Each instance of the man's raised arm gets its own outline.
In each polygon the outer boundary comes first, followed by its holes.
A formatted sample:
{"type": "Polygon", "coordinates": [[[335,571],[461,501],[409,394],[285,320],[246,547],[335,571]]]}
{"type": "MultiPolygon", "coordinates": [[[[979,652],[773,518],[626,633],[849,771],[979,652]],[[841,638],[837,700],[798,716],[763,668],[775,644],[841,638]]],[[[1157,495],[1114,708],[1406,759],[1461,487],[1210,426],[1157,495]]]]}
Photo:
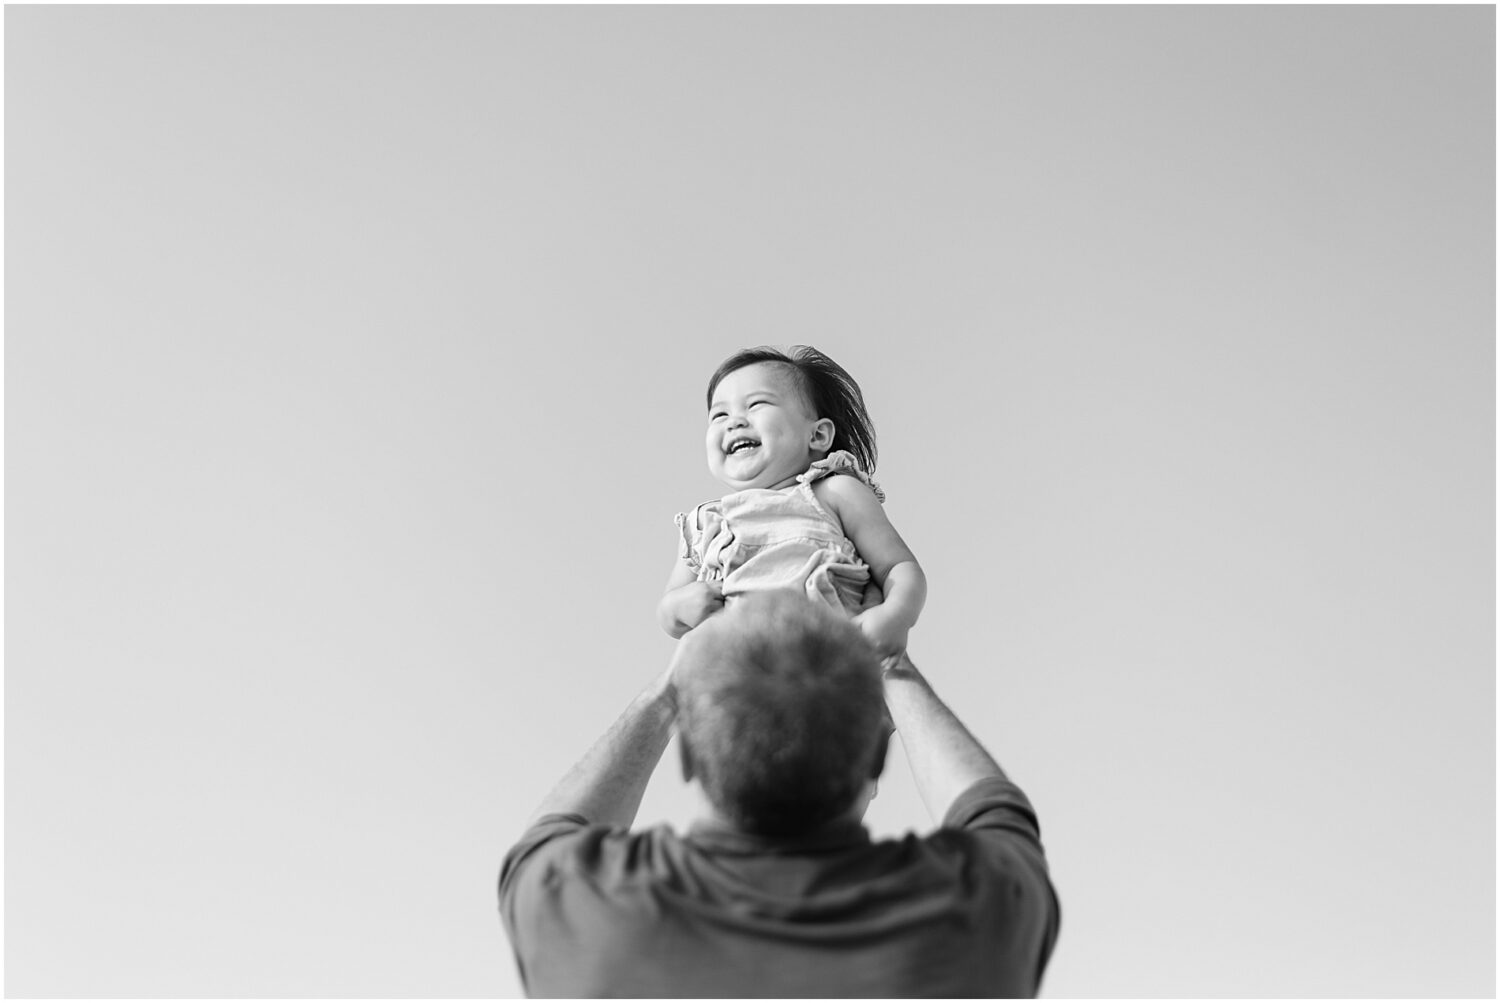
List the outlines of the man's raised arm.
{"type": "Polygon", "coordinates": [[[904,653],[883,663],[887,705],[911,766],[916,786],[935,823],[940,824],[959,795],[980,779],[1006,777],[997,763],[937,695],[904,653]]]}
{"type": "Polygon", "coordinates": [[[640,694],[544,799],[531,820],[550,814],[577,814],[593,824],[627,829],[634,821],[642,796],[668,742],[676,713],[675,693],[671,681],[671,666],[640,694]]]}

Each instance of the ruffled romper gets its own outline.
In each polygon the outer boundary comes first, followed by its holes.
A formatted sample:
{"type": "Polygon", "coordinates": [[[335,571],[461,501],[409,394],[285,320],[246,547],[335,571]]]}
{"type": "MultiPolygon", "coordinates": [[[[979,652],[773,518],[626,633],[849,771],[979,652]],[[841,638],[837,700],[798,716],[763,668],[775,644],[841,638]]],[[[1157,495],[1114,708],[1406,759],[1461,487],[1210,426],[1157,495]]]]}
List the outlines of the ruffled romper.
{"type": "Polygon", "coordinates": [[[791,487],[779,489],[752,489],[731,494],[674,517],[680,532],[679,552],[700,581],[722,581],[725,598],[752,592],[791,588],[804,590],[810,598],[852,614],[880,602],[882,593],[836,517],[816,499],[812,485],[822,478],[839,474],[858,477],[884,503],[884,493],[859,466],[850,452],[839,450],[812,464],[791,487]]]}

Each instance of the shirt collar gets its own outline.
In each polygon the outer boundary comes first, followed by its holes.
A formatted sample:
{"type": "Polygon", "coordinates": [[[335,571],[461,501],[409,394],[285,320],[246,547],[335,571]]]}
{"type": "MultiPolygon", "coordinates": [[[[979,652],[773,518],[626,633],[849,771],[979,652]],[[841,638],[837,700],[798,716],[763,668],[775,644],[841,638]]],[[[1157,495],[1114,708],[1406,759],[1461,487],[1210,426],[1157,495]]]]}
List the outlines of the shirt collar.
{"type": "Polygon", "coordinates": [[[724,822],[710,819],[697,821],[689,828],[688,839],[702,848],[723,852],[751,854],[793,854],[837,849],[871,843],[869,832],[861,822],[855,819],[844,817],[825,824],[809,832],[792,836],[770,836],[747,833],[724,822]]]}

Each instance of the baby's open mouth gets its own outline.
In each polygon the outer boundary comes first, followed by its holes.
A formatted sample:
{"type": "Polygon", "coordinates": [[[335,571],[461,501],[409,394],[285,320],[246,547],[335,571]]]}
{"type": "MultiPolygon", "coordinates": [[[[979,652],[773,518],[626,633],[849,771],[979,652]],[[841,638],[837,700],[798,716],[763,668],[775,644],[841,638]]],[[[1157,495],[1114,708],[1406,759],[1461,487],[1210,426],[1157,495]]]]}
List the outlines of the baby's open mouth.
{"type": "Polygon", "coordinates": [[[760,445],[759,441],[747,438],[745,439],[740,439],[730,444],[725,451],[727,455],[733,455],[741,451],[754,448],[760,445]]]}

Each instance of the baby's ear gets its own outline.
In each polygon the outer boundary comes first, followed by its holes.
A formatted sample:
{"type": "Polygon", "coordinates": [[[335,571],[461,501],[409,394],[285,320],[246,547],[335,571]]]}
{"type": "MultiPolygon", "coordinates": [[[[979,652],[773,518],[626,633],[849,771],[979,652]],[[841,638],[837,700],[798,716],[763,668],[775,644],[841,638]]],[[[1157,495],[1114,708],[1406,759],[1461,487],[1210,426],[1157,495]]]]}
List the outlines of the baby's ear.
{"type": "Polygon", "coordinates": [[[836,436],[836,429],[831,419],[822,418],[815,421],[810,445],[816,450],[825,451],[830,450],[836,436]]]}

